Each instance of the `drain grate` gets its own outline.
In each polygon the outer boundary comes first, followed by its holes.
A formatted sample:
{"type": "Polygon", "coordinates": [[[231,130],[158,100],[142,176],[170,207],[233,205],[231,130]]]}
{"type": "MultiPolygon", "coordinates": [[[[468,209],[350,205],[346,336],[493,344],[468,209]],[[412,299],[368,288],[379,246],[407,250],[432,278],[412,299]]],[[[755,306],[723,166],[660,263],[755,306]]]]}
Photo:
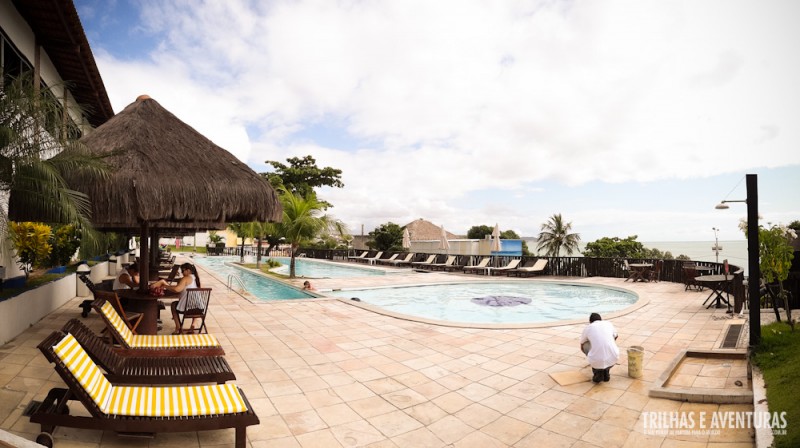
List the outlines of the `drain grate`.
{"type": "Polygon", "coordinates": [[[736,348],[738,344],[738,341],[743,329],[743,324],[732,324],[728,326],[728,330],[723,340],[720,348],[736,348]]]}

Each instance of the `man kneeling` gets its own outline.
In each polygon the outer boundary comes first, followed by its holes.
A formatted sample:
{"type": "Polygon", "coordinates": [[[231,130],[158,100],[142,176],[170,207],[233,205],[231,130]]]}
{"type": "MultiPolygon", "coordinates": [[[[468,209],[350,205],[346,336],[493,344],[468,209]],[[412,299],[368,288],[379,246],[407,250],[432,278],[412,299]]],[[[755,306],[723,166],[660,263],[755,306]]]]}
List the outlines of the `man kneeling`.
{"type": "Polygon", "coordinates": [[[580,340],[582,350],[584,350],[584,345],[587,341],[590,346],[587,351],[583,351],[587,354],[587,359],[593,370],[593,376],[592,381],[596,383],[610,380],[610,368],[614,366],[618,360],[619,356],[619,350],[615,341],[618,336],[612,323],[606,321],[602,321],[601,316],[597,313],[592,313],[589,320],[590,324],[584,328],[580,340]]]}

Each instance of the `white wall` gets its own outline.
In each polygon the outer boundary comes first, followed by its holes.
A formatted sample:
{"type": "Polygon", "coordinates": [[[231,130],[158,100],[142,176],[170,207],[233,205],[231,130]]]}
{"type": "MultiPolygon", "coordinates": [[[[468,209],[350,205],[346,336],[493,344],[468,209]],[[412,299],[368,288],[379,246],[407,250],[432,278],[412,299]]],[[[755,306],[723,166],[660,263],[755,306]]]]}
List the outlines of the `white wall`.
{"type": "Polygon", "coordinates": [[[27,292],[0,302],[0,345],[4,345],[48,314],[59,308],[76,296],[76,275],[72,274],[54,282],[49,283],[27,292]]]}

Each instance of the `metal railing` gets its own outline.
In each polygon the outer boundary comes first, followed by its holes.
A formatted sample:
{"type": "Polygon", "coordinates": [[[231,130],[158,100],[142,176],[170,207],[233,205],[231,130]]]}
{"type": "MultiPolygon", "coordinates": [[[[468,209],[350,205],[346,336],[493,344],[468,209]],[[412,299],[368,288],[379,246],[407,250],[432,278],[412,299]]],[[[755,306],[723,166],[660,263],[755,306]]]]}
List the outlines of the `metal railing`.
{"type": "Polygon", "coordinates": [[[238,275],[234,274],[229,274],[227,277],[227,287],[229,290],[233,290],[232,286],[234,282],[234,280],[236,284],[237,282],[240,287],[240,292],[245,291],[246,291],[246,289],[241,278],[238,275]]]}

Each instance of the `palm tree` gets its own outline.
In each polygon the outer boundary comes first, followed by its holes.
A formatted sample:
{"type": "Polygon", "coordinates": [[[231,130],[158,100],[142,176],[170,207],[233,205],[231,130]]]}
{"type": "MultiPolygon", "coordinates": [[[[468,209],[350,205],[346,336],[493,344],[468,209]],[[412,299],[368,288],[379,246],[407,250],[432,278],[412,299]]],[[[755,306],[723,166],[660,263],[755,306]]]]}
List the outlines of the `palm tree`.
{"type": "Polygon", "coordinates": [[[228,224],[228,229],[232,231],[239,237],[243,240],[240,247],[240,263],[244,263],[244,251],[245,239],[248,237],[252,237],[254,233],[253,230],[253,223],[249,222],[237,222],[228,224]]]}
{"type": "Polygon", "coordinates": [[[280,234],[291,244],[290,278],[295,278],[295,262],[296,254],[302,244],[312,240],[324,232],[337,227],[343,228],[341,222],[321,213],[326,208],[326,204],[317,200],[316,195],[312,194],[301,196],[279,187],[280,200],[283,206],[283,219],[279,226],[280,234]]]}
{"type": "Polygon", "coordinates": [[[546,222],[541,225],[541,231],[538,237],[537,251],[544,249],[547,256],[555,257],[559,256],[562,248],[566,250],[567,255],[570,255],[577,250],[580,239],[579,233],[569,233],[572,228],[572,223],[564,223],[561,214],[555,214],[546,222]]]}
{"type": "MultiPolygon", "coordinates": [[[[79,171],[81,175],[105,177],[109,174],[101,157],[92,155],[76,139],[75,128],[70,119],[64,119],[63,107],[51,89],[35,88],[30,76],[22,76],[5,85],[0,94],[0,191],[14,197],[10,207],[41,215],[43,221],[77,224],[82,229],[84,242],[96,243],[98,235],[92,228],[89,221],[90,203],[87,195],[70,189],[63,178],[63,173],[79,171]]],[[[1,213],[0,218],[0,229],[5,233],[8,215],[1,213]]]]}
{"type": "Polygon", "coordinates": [[[260,270],[262,257],[261,253],[262,243],[266,240],[268,244],[267,254],[269,254],[273,247],[280,243],[280,237],[277,223],[269,222],[252,222],[251,224],[253,232],[253,237],[257,240],[256,259],[256,269],[260,270]]]}

